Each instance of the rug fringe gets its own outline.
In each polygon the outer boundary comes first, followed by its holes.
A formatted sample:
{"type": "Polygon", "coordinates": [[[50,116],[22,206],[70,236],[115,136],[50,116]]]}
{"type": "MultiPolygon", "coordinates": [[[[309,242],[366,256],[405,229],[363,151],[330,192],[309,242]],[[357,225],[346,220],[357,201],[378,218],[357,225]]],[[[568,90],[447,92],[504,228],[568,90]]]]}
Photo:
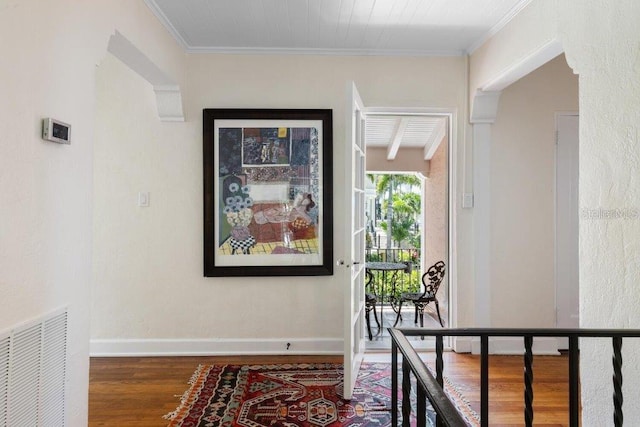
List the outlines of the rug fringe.
{"type": "Polygon", "coordinates": [[[175,395],[175,397],[180,397],[180,404],[175,410],[161,417],[172,422],[169,426],[172,426],[174,421],[181,415],[185,414],[185,409],[188,409],[193,401],[198,397],[201,387],[205,379],[212,367],[212,365],[208,365],[200,364],[192,375],[188,382],[190,386],[182,395],[175,395]]]}
{"type": "Polygon", "coordinates": [[[471,407],[471,403],[464,395],[457,385],[452,382],[448,377],[444,377],[445,388],[445,392],[449,398],[453,401],[455,407],[462,416],[469,426],[479,426],[480,420],[479,414],[476,413],[471,407]]]}
{"type": "MultiPolygon", "coordinates": [[[[201,398],[201,394],[213,368],[225,369],[223,368],[230,365],[208,365],[200,364],[192,375],[188,382],[190,386],[180,397],[180,404],[175,411],[169,413],[163,416],[164,419],[170,421],[168,427],[177,427],[182,425],[189,415],[192,406],[201,398]]],[[[447,395],[452,401],[469,426],[479,426],[479,416],[471,407],[470,403],[456,384],[447,377],[444,377],[444,388],[447,395]]],[[[273,369],[277,370],[297,368],[307,368],[312,366],[317,368],[342,370],[342,365],[334,364],[271,364],[267,365],[243,365],[239,366],[239,371],[257,369],[273,369]]],[[[377,369],[383,369],[390,366],[388,363],[371,363],[370,366],[377,369]]],[[[386,407],[377,409],[387,412],[391,409],[386,407]]],[[[432,367],[428,366],[428,369],[433,373],[432,367]]],[[[369,408],[375,412],[376,408],[369,408]]]]}

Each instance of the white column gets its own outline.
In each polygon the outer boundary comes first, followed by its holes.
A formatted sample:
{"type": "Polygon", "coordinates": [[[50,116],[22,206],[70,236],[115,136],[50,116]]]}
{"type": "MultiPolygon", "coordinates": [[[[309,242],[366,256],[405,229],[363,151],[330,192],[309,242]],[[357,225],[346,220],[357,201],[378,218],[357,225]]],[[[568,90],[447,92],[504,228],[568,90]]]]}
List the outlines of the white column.
{"type": "Polygon", "coordinates": [[[470,120],[473,126],[472,138],[473,160],[473,219],[474,241],[474,273],[475,289],[474,318],[476,327],[491,327],[491,321],[491,164],[491,126],[496,117],[499,98],[501,92],[488,92],[478,91],[474,97],[470,120]]]}

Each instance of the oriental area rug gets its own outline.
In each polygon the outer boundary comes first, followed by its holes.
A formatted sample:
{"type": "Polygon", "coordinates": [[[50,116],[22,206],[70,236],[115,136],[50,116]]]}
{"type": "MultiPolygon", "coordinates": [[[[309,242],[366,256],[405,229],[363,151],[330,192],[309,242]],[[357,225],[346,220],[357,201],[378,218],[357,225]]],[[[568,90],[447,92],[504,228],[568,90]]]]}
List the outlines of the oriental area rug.
{"type": "MultiPolygon", "coordinates": [[[[266,426],[298,427],[313,426],[327,427],[348,426],[391,426],[391,364],[363,363],[357,381],[352,400],[346,401],[341,398],[343,372],[341,364],[288,364],[266,365],[200,365],[189,382],[191,386],[183,395],[179,407],[164,418],[170,421],[168,427],[181,426],[207,427],[230,426],[261,427],[266,426]]],[[[445,378],[445,390],[470,426],[478,425],[478,417],[453,384],[445,378]]],[[[429,423],[433,426],[434,413],[430,410],[427,417],[429,423]]]]}

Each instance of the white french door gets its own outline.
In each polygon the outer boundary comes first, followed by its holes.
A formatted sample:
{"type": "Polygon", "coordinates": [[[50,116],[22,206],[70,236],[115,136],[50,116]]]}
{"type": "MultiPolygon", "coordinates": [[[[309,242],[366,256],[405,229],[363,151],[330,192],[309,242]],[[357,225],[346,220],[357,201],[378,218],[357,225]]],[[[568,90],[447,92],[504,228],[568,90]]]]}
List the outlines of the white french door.
{"type": "Polygon", "coordinates": [[[365,265],[365,236],[366,232],[365,211],[365,174],[366,170],[365,135],[365,121],[364,106],[356,88],[355,83],[351,82],[348,88],[348,97],[346,145],[345,162],[346,166],[345,183],[346,192],[345,213],[349,225],[345,239],[345,247],[344,252],[347,259],[340,263],[343,264],[345,297],[344,302],[344,384],[343,398],[351,399],[360,367],[364,354],[365,347],[364,328],[365,298],[364,287],[365,265]]]}

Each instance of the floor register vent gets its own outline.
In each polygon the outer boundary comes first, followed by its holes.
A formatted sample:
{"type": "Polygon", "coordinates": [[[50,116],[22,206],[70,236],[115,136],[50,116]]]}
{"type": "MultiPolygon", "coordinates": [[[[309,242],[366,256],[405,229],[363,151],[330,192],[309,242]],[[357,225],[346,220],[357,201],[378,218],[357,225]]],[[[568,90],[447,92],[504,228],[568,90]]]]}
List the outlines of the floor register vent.
{"type": "Polygon", "coordinates": [[[6,333],[0,333],[0,427],[23,426],[64,426],[66,422],[65,413],[65,380],[67,361],[67,310],[64,309],[15,328],[6,333]]]}

